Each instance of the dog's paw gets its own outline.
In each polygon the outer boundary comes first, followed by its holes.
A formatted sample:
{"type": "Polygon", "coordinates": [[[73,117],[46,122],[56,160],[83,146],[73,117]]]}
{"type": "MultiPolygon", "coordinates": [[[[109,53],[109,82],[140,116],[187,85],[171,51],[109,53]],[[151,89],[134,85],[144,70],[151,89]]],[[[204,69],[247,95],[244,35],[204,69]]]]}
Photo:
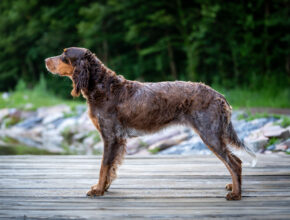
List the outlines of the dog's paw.
{"type": "Polygon", "coordinates": [[[86,195],[91,197],[96,196],[103,196],[104,194],[104,190],[99,189],[98,185],[94,185],[92,186],[90,191],[88,191],[86,195]]]}
{"type": "Polygon", "coordinates": [[[226,197],[227,200],[241,200],[241,194],[236,194],[232,192],[229,192],[226,197]]]}
{"type": "Polygon", "coordinates": [[[230,184],[232,183],[228,184],[225,186],[226,190],[231,191],[232,191],[232,184],[230,184]]]}

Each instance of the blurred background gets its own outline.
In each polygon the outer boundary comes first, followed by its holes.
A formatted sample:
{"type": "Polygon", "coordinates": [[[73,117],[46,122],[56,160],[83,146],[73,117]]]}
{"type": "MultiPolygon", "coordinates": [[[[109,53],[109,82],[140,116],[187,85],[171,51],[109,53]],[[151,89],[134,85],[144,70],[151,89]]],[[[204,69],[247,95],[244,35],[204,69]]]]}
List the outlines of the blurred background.
{"type": "MultiPolygon", "coordinates": [[[[64,48],[72,46],[85,47],[91,50],[110,68],[129,79],[143,81],[180,80],[204,82],[225,95],[235,110],[234,114],[237,120],[235,129],[245,132],[238,134],[244,139],[255,129],[260,129],[268,123],[274,123],[282,129],[289,129],[290,87],[290,63],[289,46],[290,36],[289,1],[285,0],[272,1],[268,0],[230,1],[195,0],[189,1],[176,0],[170,1],[137,0],[123,1],[118,0],[98,1],[80,0],[76,1],[0,0],[0,146],[0,154],[50,153],[71,154],[97,154],[102,152],[100,138],[86,117],[86,106],[83,98],[74,99],[70,96],[71,84],[70,79],[54,76],[45,70],[44,59],[61,53],[64,48]],[[253,126],[252,120],[266,120],[252,130],[242,126],[253,126]]],[[[168,148],[165,142],[174,136],[177,141],[171,147],[189,140],[196,136],[187,130],[182,130],[171,135],[167,132],[163,139],[148,143],[143,139],[131,143],[132,153],[142,152],[158,153],[168,148]],[[157,149],[150,145],[160,142],[157,149]]],[[[268,138],[258,150],[267,151],[270,145],[273,152],[277,144],[287,140],[288,136],[264,137],[268,138]]],[[[187,148],[194,146],[188,143],[187,148]]],[[[288,147],[283,150],[287,152],[288,147]]]]}

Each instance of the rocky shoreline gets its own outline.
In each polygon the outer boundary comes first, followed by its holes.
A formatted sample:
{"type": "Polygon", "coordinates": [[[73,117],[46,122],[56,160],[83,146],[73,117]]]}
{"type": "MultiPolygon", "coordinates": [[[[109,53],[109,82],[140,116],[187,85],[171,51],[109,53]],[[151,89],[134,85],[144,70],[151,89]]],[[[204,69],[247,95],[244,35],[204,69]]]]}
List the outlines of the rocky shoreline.
{"type": "MultiPolygon", "coordinates": [[[[64,105],[40,108],[35,111],[28,111],[16,109],[0,109],[0,147],[12,148],[18,146],[28,147],[40,149],[57,154],[102,154],[103,146],[101,139],[98,133],[88,117],[87,112],[87,108],[84,104],[74,108],[64,105]]],[[[246,120],[246,113],[243,111],[234,111],[232,117],[232,121],[239,136],[246,144],[256,152],[265,153],[281,152],[290,154],[290,125],[282,127],[282,119],[275,117],[267,117],[257,118],[253,120],[246,120]]],[[[140,137],[129,139],[127,145],[127,154],[141,155],[160,154],[160,155],[173,154],[187,155],[192,154],[212,154],[198,136],[190,128],[179,126],[173,126],[157,133],[140,137]]]]}

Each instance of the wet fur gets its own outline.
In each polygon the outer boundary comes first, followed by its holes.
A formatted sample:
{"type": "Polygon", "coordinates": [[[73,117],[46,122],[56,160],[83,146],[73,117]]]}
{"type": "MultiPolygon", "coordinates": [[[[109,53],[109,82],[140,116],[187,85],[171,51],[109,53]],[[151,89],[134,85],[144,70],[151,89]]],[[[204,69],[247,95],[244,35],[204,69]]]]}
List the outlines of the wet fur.
{"type": "MultiPolygon", "coordinates": [[[[201,138],[208,147],[227,167],[232,177],[233,183],[227,186],[227,189],[232,190],[226,197],[229,200],[237,200],[241,199],[241,182],[242,162],[237,156],[233,155],[227,147],[227,144],[232,144],[239,148],[243,147],[235,132],[231,123],[231,108],[224,96],[207,86],[201,83],[185,82],[181,81],[152,83],[143,83],[135,81],[126,80],[123,76],[117,75],[103,64],[95,55],[88,50],[77,48],[68,48],[63,55],[50,59],[62,59],[64,55],[70,59],[68,63],[74,67],[70,77],[73,82],[73,89],[71,93],[74,97],[81,94],[86,98],[89,109],[89,115],[92,121],[101,134],[104,142],[104,150],[99,179],[99,183],[93,186],[87,195],[91,196],[96,195],[103,195],[115,178],[118,165],[120,165],[126,151],[126,138],[132,136],[132,130],[138,133],[152,133],[173,124],[183,124],[191,127],[199,134],[201,138]]],[[[49,70],[56,67],[51,67],[57,62],[52,60],[47,60],[47,66],[49,70]]],[[[56,61],[61,65],[66,65],[60,61],[56,61]]],[[[66,75],[60,72],[59,75],[66,75]]]]}

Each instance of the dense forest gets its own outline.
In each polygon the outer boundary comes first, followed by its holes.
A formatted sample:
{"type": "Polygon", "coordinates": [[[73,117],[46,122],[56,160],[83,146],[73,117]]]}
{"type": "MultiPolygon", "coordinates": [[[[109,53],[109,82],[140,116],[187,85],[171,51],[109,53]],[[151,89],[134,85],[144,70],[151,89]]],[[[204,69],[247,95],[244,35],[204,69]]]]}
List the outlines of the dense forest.
{"type": "Polygon", "coordinates": [[[289,0],[256,0],[230,1],[194,0],[190,1],[174,0],[170,1],[166,0],[111,0],[103,1],[77,0],[73,1],[69,0],[56,1],[46,0],[0,0],[0,91],[13,90],[19,79],[23,80],[32,88],[38,81],[42,74],[47,80],[49,89],[61,94],[62,88],[70,85],[69,79],[56,79],[46,71],[44,64],[44,58],[61,53],[63,48],[73,46],[86,47],[92,51],[110,68],[130,79],[136,79],[146,81],[175,80],[182,80],[201,81],[211,85],[217,85],[227,88],[242,87],[256,90],[266,86],[277,89],[289,87],[290,58],[289,51],[290,32],[289,5],[289,0]]]}

